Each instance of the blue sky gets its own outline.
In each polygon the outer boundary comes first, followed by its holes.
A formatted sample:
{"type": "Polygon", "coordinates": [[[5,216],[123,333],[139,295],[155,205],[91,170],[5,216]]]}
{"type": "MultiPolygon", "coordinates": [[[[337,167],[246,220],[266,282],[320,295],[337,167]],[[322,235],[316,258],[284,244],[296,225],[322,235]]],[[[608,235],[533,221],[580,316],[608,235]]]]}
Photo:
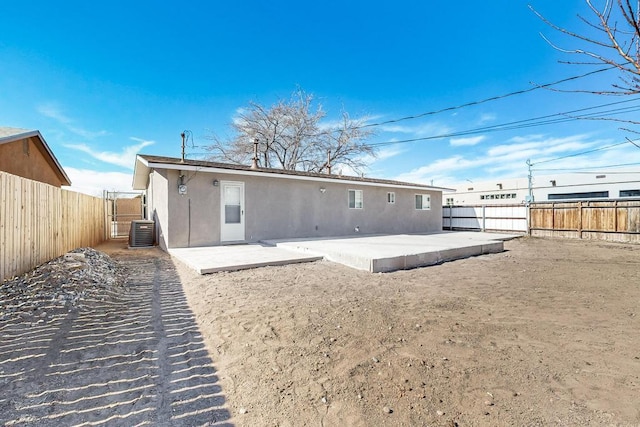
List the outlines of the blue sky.
{"type": "MultiPolygon", "coordinates": [[[[511,0],[436,2],[399,0],[395,2],[330,0],[322,2],[263,1],[166,1],[55,2],[39,1],[5,2],[0,6],[0,125],[40,130],[79,191],[128,190],[136,152],[180,157],[180,132],[190,130],[193,136],[192,157],[202,152],[208,135],[226,136],[236,111],[253,100],[268,106],[300,87],[316,96],[328,113],[327,120],[337,119],[342,109],[374,123],[435,111],[586,73],[593,69],[558,63],[568,56],[552,48],[539,36],[541,31],[561,47],[578,48],[577,42],[561,36],[538,19],[527,7],[528,2],[557,25],[588,32],[576,15],[589,13],[583,0],[511,0]]],[[[371,162],[366,175],[448,186],[467,180],[525,176],[527,157],[536,162],[593,150],[638,136],[619,129],[622,124],[610,121],[572,120],[543,126],[522,127],[502,132],[479,131],[468,135],[392,144],[400,140],[447,135],[625,100],[630,102],[605,108],[636,107],[640,100],[538,89],[521,95],[377,127],[370,143],[393,143],[381,146],[378,158],[371,162]]],[[[625,143],[612,148],[544,164],[548,168],[567,169],[640,163],[640,149],[625,143]]],[[[611,71],[558,86],[564,89],[605,88],[618,77],[611,71]]]]}

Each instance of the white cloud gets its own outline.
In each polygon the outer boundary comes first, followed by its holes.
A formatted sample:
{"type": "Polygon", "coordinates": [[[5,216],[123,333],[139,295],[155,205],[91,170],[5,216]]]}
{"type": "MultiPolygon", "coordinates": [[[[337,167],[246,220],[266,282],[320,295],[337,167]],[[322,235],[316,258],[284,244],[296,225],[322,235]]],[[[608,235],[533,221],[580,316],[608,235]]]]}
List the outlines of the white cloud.
{"type": "Polygon", "coordinates": [[[340,164],[333,166],[332,173],[340,174],[348,176],[361,176],[362,172],[366,176],[378,172],[370,167],[378,161],[382,161],[401,154],[406,150],[396,147],[388,147],[390,148],[385,148],[378,151],[376,156],[368,155],[362,155],[357,160],[362,162],[366,165],[360,173],[348,165],[340,164]]]}
{"type": "Polygon", "coordinates": [[[481,115],[478,121],[479,124],[484,124],[490,122],[495,121],[497,117],[496,114],[490,113],[485,113],[481,115]]]}
{"type": "Polygon", "coordinates": [[[435,122],[428,122],[417,125],[410,126],[406,125],[390,124],[380,126],[380,129],[385,132],[394,133],[410,134],[417,137],[445,135],[452,132],[453,128],[441,123],[435,122]]]}
{"type": "Polygon", "coordinates": [[[44,104],[37,107],[37,111],[43,115],[50,118],[54,119],[63,124],[68,124],[72,122],[70,118],[63,114],[60,108],[52,103],[44,104]]]}
{"type": "MultiPolygon", "coordinates": [[[[318,126],[319,130],[330,130],[342,127],[344,123],[344,119],[341,117],[333,119],[327,120],[323,120],[319,121],[318,126]]],[[[379,119],[382,116],[376,115],[364,115],[359,117],[349,117],[350,121],[361,127],[369,125],[373,122],[379,119]]]]}
{"type": "Polygon", "coordinates": [[[537,142],[523,142],[516,144],[508,144],[498,145],[494,146],[487,150],[487,155],[492,156],[506,156],[523,152],[524,151],[536,150],[542,145],[537,142]]]}
{"type": "Polygon", "coordinates": [[[120,153],[117,153],[105,151],[97,151],[85,144],[67,144],[65,147],[81,151],[101,161],[130,169],[134,169],[135,156],[144,147],[154,144],[155,142],[134,137],[130,137],[130,139],[140,143],[124,147],[120,153]]]}
{"type": "Polygon", "coordinates": [[[514,143],[525,143],[534,140],[538,140],[543,138],[546,136],[543,134],[528,134],[530,135],[520,136],[516,136],[509,139],[509,142],[514,143]]]}
{"type": "Polygon", "coordinates": [[[388,124],[380,126],[380,129],[385,132],[394,133],[404,133],[408,134],[410,133],[414,133],[414,129],[412,127],[392,124],[388,124]]]}
{"type": "Polygon", "coordinates": [[[415,169],[409,172],[400,175],[393,178],[402,181],[421,183],[430,183],[434,176],[446,174],[456,174],[463,170],[476,168],[487,164],[492,159],[488,158],[466,159],[460,155],[456,155],[447,158],[439,159],[427,165],[415,169]]]}
{"type": "Polygon", "coordinates": [[[103,196],[103,190],[114,191],[132,191],[133,174],[129,173],[115,172],[101,172],[85,169],[80,169],[64,166],[64,169],[70,179],[72,184],[69,188],[75,191],[96,196],[103,196]]]}
{"type": "Polygon", "coordinates": [[[533,165],[534,174],[551,173],[556,173],[559,171],[563,171],[579,169],[579,171],[597,171],[604,173],[617,169],[610,167],[614,165],[620,165],[633,164],[630,166],[622,166],[618,169],[637,171],[640,163],[640,149],[631,146],[631,144],[625,144],[608,149],[584,155],[572,157],[567,157],[556,161],[536,164],[533,165]]]}
{"type": "Polygon", "coordinates": [[[245,120],[242,117],[250,111],[243,107],[241,107],[236,109],[235,113],[231,118],[231,122],[236,125],[240,125],[244,124],[245,120]]]}
{"type": "Polygon", "coordinates": [[[377,161],[381,161],[384,160],[403,154],[407,150],[399,147],[388,147],[382,149],[378,151],[376,158],[373,160],[377,161]]]}
{"type": "MultiPolygon", "coordinates": [[[[501,177],[516,177],[525,175],[527,171],[526,160],[530,159],[535,164],[539,162],[545,165],[549,160],[607,145],[611,141],[605,140],[589,139],[589,135],[579,134],[561,138],[545,137],[541,135],[534,135],[512,138],[509,144],[498,145],[487,149],[484,153],[472,158],[468,158],[461,154],[439,159],[401,175],[395,178],[404,181],[427,183],[439,176],[457,177],[450,182],[462,182],[466,179],[484,179],[500,174],[501,177]]],[[[571,157],[564,160],[555,160],[549,165],[555,168],[575,168],[577,164],[600,165],[624,163],[631,158],[640,160],[640,149],[638,154],[632,153],[626,155],[624,162],[620,161],[622,155],[605,152],[597,152],[592,154],[579,156],[579,163],[576,158],[571,157]]]]}
{"type": "Polygon", "coordinates": [[[92,139],[98,137],[107,135],[106,130],[96,131],[89,131],[74,125],[74,120],[64,114],[61,108],[54,103],[48,103],[37,106],[37,111],[46,117],[54,119],[64,126],[73,133],[88,139],[92,139]]]}
{"type": "Polygon", "coordinates": [[[510,154],[526,150],[534,150],[541,153],[549,154],[571,150],[582,150],[607,141],[601,140],[589,140],[589,135],[583,134],[580,134],[562,138],[546,137],[542,135],[521,136],[510,139],[509,143],[492,147],[487,154],[496,156],[501,155],[510,154]]]}
{"type": "Polygon", "coordinates": [[[463,138],[451,138],[450,141],[450,145],[453,146],[473,146],[478,144],[486,139],[486,136],[481,135],[479,136],[463,138]]]}

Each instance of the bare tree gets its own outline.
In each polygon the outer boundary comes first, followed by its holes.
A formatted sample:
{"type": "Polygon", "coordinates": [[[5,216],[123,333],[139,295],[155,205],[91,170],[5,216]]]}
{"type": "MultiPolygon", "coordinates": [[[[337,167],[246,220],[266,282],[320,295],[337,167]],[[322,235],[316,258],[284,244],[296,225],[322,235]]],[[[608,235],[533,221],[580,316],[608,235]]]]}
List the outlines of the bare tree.
{"type": "Polygon", "coordinates": [[[543,35],[546,41],[557,50],[580,57],[578,61],[562,61],[570,64],[593,65],[606,65],[620,71],[620,83],[612,83],[612,89],[602,90],[583,90],[582,92],[610,95],[631,95],[640,93],[640,23],[639,19],[640,1],[622,0],[605,0],[600,7],[595,6],[593,0],[585,0],[590,12],[589,19],[578,14],[579,18],[594,34],[578,33],[556,25],[547,19],[530,5],[529,8],[541,19],[552,28],[584,44],[585,48],[569,49],[561,48],[543,35]]]}
{"type": "Polygon", "coordinates": [[[354,120],[344,111],[339,125],[326,125],[321,122],[327,116],[320,104],[314,102],[314,96],[299,90],[294,92],[289,100],[280,100],[268,109],[256,102],[250,102],[247,108],[241,110],[231,124],[234,134],[230,139],[224,140],[214,136],[209,137],[214,143],[208,147],[212,159],[241,164],[249,164],[253,156],[254,140],[258,141],[258,162],[261,167],[314,172],[326,172],[329,164],[333,167],[343,165],[359,171],[366,165],[366,160],[376,155],[375,149],[364,142],[373,134],[371,130],[361,127],[364,123],[360,120],[354,120]]]}

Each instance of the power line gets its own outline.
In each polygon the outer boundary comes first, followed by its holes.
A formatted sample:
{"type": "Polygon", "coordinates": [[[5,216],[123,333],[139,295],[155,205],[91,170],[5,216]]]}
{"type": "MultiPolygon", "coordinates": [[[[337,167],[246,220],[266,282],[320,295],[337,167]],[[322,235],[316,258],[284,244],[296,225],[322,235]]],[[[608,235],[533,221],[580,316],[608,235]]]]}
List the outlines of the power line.
{"type": "Polygon", "coordinates": [[[466,107],[473,106],[522,94],[536,90],[553,86],[586,77],[616,68],[617,67],[612,66],[610,67],[604,68],[592,71],[579,75],[540,85],[537,85],[533,87],[491,97],[476,101],[469,102],[456,106],[448,107],[441,109],[403,117],[380,122],[367,124],[354,127],[357,129],[380,126],[419,118],[431,115],[439,114],[444,112],[458,110],[466,107]]]}
{"type": "MultiPolygon", "coordinates": [[[[637,98],[634,99],[616,102],[571,111],[564,113],[559,113],[511,122],[505,124],[488,126],[457,132],[426,137],[423,137],[401,140],[362,144],[371,147],[375,147],[428,140],[459,136],[472,135],[480,132],[519,129],[527,127],[564,122],[579,119],[567,117],[547,122],[542,122],[526,125],[525,122],[534,122],[538,120],[590,110],[637,100],[637,98]]],[[[462,104],[457,106],[448,107],[436,110],[375,123],[364,124],[359,126],[355,126],[349,129],[362,129],[390,124],[456,110],[468,107],[506,98],[544,88],[548,88],[563,83],[576,80],[614,69],[617,67],[611,66],[566,78],[549,83],[538,85],[533,87],[462,104]]],[[[342,132],[342,129],[329,130],[329,133],[342,132]]],[[[195,146],[192,141],[192,148],[200,148],[200,146],[195,146]]],[[[312,137],[318,135],[307,135],[305,136],[312,137]]],[[[638,111],[636,110],[630,110],[625,112],[638,111]]],[[[634,108],[640,109],[640,105],[634,108]]],[[[596,114],[603,114],[607,111],[596,114]]],[[[587,118],[586,114],[583,118],[587,118]]]]}
{"type": "MultiPolygon", "coordinates": [[[[552,114],[495,125],[487,126],[444,134],[401,140],[364,144],[371,147],[377,147],[389,145],[471,135],[483,132],[490,132],[521,129],[531,127],[591,118],[640,111],[640,105],[631,106],[579,115],[574,117],[569,115],[610,106],[636,101],[640,98],[626,100],[592,106],[566,112],[552,114]]],[[[616,68],[611,66],[545,84],[537,85],[533,87],[462,104],[457,106],[448,107],[436,110],[375,123],[371,123],[353,127],[352,129],[370,128],[414,119],[460,109],[531,92],[538,89],[546,88],[587,77],[616,68]]],[[[542,161],[533,164],[544,163],[598,151],[621,145],[627,142],[620,143],[580,153],[542,161]]],[[[207,156],[211,153],[188,153],[192,156],[207,156]]],[[[196,146],[192,141],[192,148],[200,148],[203,146],[196,146]]],[[[340,129],[331,131],[336,133],[340,129]]],[[[628,141],[635,145],[632,141],[628,141]]]]}
{"type": "Polygon", "coordinates": [[[572,113],[558,113],[554,116],[564,116],[564,117],[551,120],[542,121],[514,126],[500,126],[492,131],[521,129],[531,127],[574,121],[579,120],[592,120],[605,119],[606,117],[633,112],[640,111],[640,106],[634,106],[632,107],[628,107],[592,113],[576,116],[568,116],[572,113]]]}
{"type": "Polygon", "coordinates": [[[573,114],[601,108],[640,100],[640,98],[631,99],[588,107],[570,111],[557,113],[495,125],[486,126],[443,134],[408,139],[365,144],[369,146],[376,147],[405,143],[471,135],[479,133],[484,133],[509,130],[514,130],[537,126],[561,123],[595,117],[606,117],[610,115],[640,111],[640,105],[636,105],[573,116],[573,114]]]}
{"type": "MultiPolygon", "coordinates": [[[[592,106],[590,107],[586,107],[570,111],[550,114],[533,118],[519,120],[499,125],[494,125],[483,127],[477,129],[489,129],[529,122],[555,117],[562,116],[570,119],[569,115],[582,112],[601,108],[640,100],[640,97],[631,99],[592,106]]],[[[600,112],[591,113],[592,115],[596,115],[633,108],[638,108],[638,106],[632,106],[630,107],[624,107],[620,109],[611,110],[600,112]]],[[[585,117],[588,115],[583,115],[581,117],[585,117]]]]}
{"type": "Polygon", "coordinates": [[[638,148],[640,148],[640,145],[639,145],[635,142],[627,137],[626,140],[638,148]]]}
{"type": "Polygon", "coordinates": [[[551,162],[568,158],[576,157],[582,155],[605,150],[628,143],[628,141],[624,141],[624,142],[613,144],[582,152],[576,153],[569,155],[559,157],[540,161],[539,162],[531,163],[532,166],[538,164],[551,162]]]}
{"type": "MultiPolygon", "coordinates": [[[[640,165],[640,162],[633,163],[629,163],[609,165],[593,166],[584,167],[578,168],[547,168],[535,169],[532,171],[540,172],[565,171],[577,171],[596,170],[589,172],[575,172],[578,173],[588,173],[590,174],[597,173],[596,171],[600,169],[614,168],[628,166],[633,166],[640,165]]],[[[640,173],[640,171],[607,171],[606,173],[611,175],[618,174],[636,174],[640,173]]]]}

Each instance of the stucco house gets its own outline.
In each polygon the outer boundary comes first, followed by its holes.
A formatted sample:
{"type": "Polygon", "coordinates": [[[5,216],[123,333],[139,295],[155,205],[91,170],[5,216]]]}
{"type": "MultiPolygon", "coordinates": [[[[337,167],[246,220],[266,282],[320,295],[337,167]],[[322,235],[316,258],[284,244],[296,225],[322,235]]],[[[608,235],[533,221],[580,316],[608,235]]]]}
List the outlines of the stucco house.
{"type": "Polygon", "coordinates": [[[250,167],[248,166],[139,154],[136,159],[133,181],[133,189],[146,191],[148,217],[156,222],[156,240],[163,249],[185,247],[218,245],[241,242],[248,243],[272,239],[342,236],[372,234],[390,234],[435,232],[442,231],[442,188],[389,180],[250,167]]]}
{"type": "Polygon", "coordinates": [[[0,171],[48,184],[57,187],[72,185],[69,178],[38,130],[30,130],[7,127],[0,127],[0,171]]]}

